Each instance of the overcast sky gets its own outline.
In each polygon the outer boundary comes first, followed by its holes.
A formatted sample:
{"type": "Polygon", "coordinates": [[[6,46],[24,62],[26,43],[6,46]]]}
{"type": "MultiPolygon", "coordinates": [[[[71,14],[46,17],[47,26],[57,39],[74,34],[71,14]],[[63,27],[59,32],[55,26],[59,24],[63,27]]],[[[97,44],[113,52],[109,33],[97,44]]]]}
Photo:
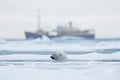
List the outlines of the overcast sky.
{"type": "Polygon", "coordinates": [[[106,38],[115,37],[113,38],[119,37],[120,39],[120,0],[0,0],[0,38],[25,38],[24,33],[24,31],[35,31],[37,28],[37,12],[38,8],[40,10],[41,20],[41,27],[44,29],[50,29],[54,28],[58,25],[67,25],[69,21],[72,21],[74,26],[82,29],[95,29],[97,38],[106,38]]]}

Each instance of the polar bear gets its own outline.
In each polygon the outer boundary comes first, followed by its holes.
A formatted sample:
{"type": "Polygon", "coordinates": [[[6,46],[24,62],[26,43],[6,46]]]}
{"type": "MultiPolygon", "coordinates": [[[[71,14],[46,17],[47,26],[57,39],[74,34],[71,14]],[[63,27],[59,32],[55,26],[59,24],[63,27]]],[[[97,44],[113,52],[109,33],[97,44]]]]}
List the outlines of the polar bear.
{"type": "Polygon", "coordinates": [[[66,54],[62,51],[58,51],[56,52],[49,57],[52,59],[58,61],[63,61],[67,60],[67,58],[66,54]]]}

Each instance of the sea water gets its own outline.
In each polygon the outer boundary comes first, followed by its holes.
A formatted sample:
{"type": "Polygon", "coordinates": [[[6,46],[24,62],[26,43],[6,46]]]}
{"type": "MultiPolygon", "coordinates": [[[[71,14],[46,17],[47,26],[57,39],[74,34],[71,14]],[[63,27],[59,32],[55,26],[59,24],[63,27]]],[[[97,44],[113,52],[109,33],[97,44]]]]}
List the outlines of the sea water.
{"type": "Polygon", "coordinates": [[[80,80],[120,80],[120,39],[97,39],[93,40],[77,39],[78,40],[71,39],[67,39],[57,40],[59,39],[53,40],[43,39],[23,40],[16,40],[0,39],[0,80],[53,80],[80,80]],[[57,51],[63,51],[67,54],[68,60],[63,62],[60,62],[54,61],[50,59],[50,55],[57,51]]]}

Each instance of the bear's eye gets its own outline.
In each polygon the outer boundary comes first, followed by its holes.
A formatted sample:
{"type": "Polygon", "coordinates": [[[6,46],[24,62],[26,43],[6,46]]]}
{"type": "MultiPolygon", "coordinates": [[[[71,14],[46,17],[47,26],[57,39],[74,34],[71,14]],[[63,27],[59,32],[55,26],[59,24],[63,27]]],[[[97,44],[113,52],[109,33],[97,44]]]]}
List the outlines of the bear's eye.
{"type": "Polygon", "coordinates": [[[61,56],[62,56],[62,54],[58,54],[61,56]]]}

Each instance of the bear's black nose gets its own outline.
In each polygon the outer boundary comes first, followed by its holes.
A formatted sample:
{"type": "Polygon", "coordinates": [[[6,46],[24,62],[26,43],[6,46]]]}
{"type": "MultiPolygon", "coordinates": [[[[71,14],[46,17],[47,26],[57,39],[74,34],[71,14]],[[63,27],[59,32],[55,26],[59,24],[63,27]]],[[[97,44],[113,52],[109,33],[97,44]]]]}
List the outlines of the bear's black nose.
{"type": "Polygon", "coordinates": [[[52,57],[51,55],[50,58],[54,59],[53,55],[52,57]]]}

